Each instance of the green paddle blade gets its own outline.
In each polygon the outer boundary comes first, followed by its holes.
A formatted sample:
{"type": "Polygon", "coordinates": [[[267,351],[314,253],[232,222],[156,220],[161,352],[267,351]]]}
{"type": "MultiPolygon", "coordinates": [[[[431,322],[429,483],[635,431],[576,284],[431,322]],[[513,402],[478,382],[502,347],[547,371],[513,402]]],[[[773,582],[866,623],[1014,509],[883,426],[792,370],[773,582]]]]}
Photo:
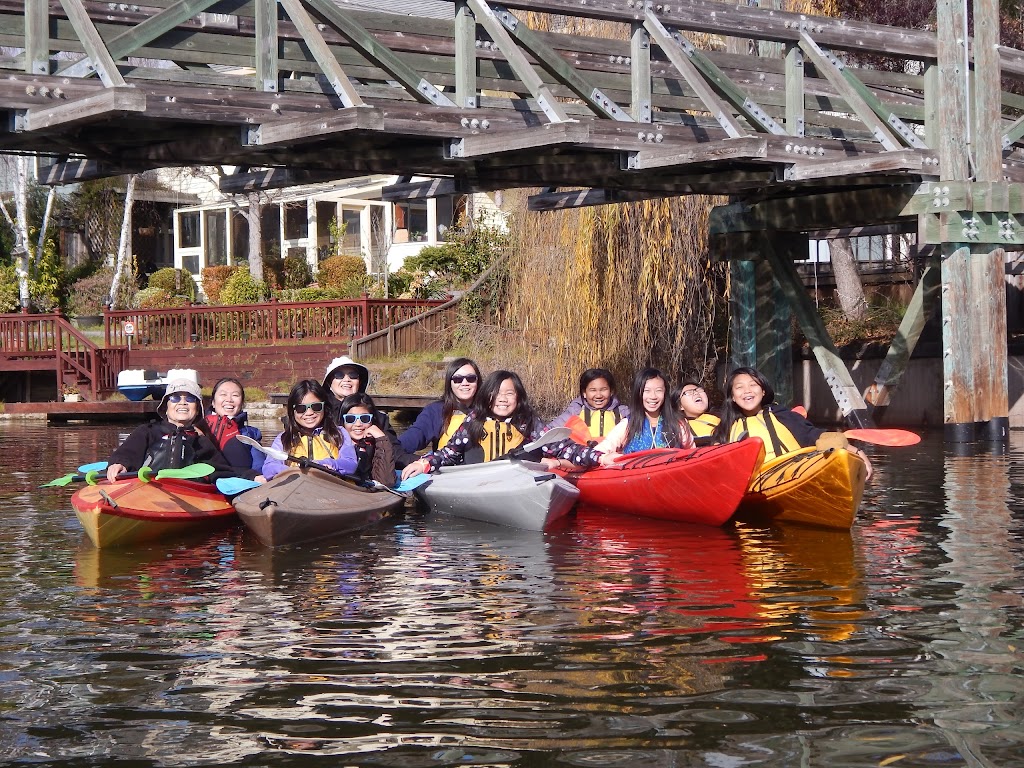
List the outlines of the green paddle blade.
{"type": "Polygon", "coordinates": [[[203,463],[198,463],[180,468],[173,468],[163,469],[155,473],[151,467],[144,467],[138,471],[138,478],[143,482],[149,482],[153,480],[170,479],[196,479],[208,476],[217,470],[211,465],[203,463]]]}
{"type": "Polygon", "coordinates": [[[38,486],[42,488],[51,487],[60,487],[68,485],[78,479],[84,479],[74,473],[71,473],[38,486]]]}

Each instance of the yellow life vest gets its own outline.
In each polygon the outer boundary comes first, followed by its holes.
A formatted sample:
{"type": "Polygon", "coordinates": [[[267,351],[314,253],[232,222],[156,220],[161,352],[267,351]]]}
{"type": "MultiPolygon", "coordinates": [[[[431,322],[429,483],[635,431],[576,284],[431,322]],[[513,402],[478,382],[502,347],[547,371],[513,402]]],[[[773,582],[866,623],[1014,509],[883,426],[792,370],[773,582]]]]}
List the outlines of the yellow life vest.
{"type": "Polygon", "coordinates": [[[765,462],[781,455],[797,450],[801,447],[799,442],[793,435],[778,419],[771,416],[770,412],[763,411],[754,416],[738,418],[731,427],[729,441],[736,441],[744,430],[752,437],[759,437],[765,445],[765,462]],[[772,420],[772,426],[780,444],[781,452],[777,452],[770,432],[765,422],[766,416],[772,420]]]}
{"type": "Polygon", "coordinates": [[[584,406],[581,411],[579,417],[586,426],[592,438],[596,439],[600,439],[607,435],[621,419],[621,417],[617,410],[609,409],[594,409],[584,406]]]}
{"type": "MultiPolygon", "coordinates": [[[[290,455],[305,457],[317,461],[328,458],[333,459],[337,458],[339,454],[339,450],[326,439],[321,434],[311,436],[300,436],[298,444],[289,451],[290,455]]],[[[293,464],[296,462],[287,462],[293,464]]]]}
{"type": "Polygon", "coordinates": [[[484,424],[485,433],[480,445],[483,451],[483,461],[488,462],[502,457],[525,442],[525,437],[518,429],[507,422],[498,422],[488,417],[484,424]]]}
{"type": "Polygon", "coordinates": [[[706,413],[697,417],[691,418],[687,417],[687,421],[695,437],[707,437],[711,435],[713,431],[720,421],[719,417],[706,413]]]}
{"type": "Polygon", "coordinates": [[[465,413],[455,410],[449,418],[448,422],[438,439],[437,449],[443,448],[451,439],[454,434],[462,424],[466,417],[465,413]]]}

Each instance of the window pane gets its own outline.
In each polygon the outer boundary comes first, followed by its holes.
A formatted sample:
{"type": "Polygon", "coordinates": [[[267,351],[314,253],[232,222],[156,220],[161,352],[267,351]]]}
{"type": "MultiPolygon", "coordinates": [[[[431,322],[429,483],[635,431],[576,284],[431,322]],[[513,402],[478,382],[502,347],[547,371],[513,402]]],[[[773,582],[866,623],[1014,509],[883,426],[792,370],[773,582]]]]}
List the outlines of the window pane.
{"type": "Polygon", "coordinates": [[[227,247],[226,214],[222,209],[218,211],[209,211],[205,212],[206,224],[205,253],[207,266],[222,266],[227,264],[227,247]]]}
{"type": "Polygon", "coordinates": [[[285,239],[291,240],[303,238],[307,236],[307,207],[305,202],[294,202],[285,205],[285,239]]]}
{"type": "Polygon", "coordinates": [[[200,247],[200,214],[197,212],[187,212],[178,214],[178,231],[179,247],[184,248],[200,247]]]}
{"type": "Polygon", "coordinates": [[[232,216],[232,246],[233,262],[237,263],[248,259],[248,242],[249,230],[247,217],[244,212],[234,212],[232,216]]]}
{"type": "Polygon", "coordinates": [[[199,275],[199,258],[198,254],[191,254],[189,255],[183,255],[182,260],[182,269],[194,275],[199,275]]]}
{"type": "Polygon", "coordinates": [[[361,211],[357,209],[346,209],[342,209],[342,218],[341,222],[344,233],[342,237],[342,252],[348,254],[359,255],[361,251],[361,211]]]}

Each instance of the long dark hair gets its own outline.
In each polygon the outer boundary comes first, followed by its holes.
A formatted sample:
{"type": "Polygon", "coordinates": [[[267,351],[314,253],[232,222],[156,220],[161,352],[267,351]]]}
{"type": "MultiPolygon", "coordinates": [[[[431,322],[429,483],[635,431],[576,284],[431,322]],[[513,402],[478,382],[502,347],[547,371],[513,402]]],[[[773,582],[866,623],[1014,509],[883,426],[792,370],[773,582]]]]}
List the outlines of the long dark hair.
{"type": "Polygon", "coordinates": [[[493,417],[492,408],[502,383],[511,379],[517,398],[516,408],[508,419],[510,424],[518,429],[528,441],[532,433],[536,417],[531,406],[524,386],[520,378],[516,373],[505,370],[497,370],[488,375],[478,389],[474,405],[473,416],[467,427],[472,445],[479,444],[485,436],[485,419],[489,416],[493,417]]]}
{"type": "Polygon", "coordinates": [[[328,398],[328,392],[318,381],[311,379],[305,379],[298,382],[289,393],[284,420],[284,429],[282,435],[282,447],[290,453],[298,444],[304,432],[295,420],[294,409],[307,394],[312,394],[324,403],[323,418],[320,425],[323,431],[323,438],[339,451],[343,444],[343,439],[337,426],[328,398]]]}
{"type": "Polygon", "coordinates": [[[716,427],[712,435],[714,442],[725,443],[729,441],[732,428],[736,421],[743,417],[743,413],[733,400],[732,389],[735,379],[740,375],[747,375],[754,379],[764,392],[762,403],[762,410],[766,410],[774,402],[775,396],[774,389],[762,373],[752,367],[745,366],[734,369],[726,378],[723,387],[724,400],[720,415],[720,422],[716,427]]]}
{"type": "Polygon", "coordinates": [[[647,418],[643,402],[643,392],[647,382],[656,379],[661,379],[665,388],[664,401],[661,408],[662,432],[669,446],[678,448],[683,446],[683,437],[681,433],[680,418],[678,411],[670,397],[670,390],[667,377],[659,370],[655,368],[645,368],[639,372],[635,378],[631,394],[630,409],[627,432],[624,445],[628,445],[633,439],[639,435],[647,418]]]}
{"type": "Polygon", "coordinates": [[[591,368],[584,371],[581,375],[579,381],[579,394],[586,404],[584,393],[589,384],[599,379],[604,379],[607,383],[610,389],[611,399],[616,398],[616,384],[613,374],[609,370],[602,368],[591,368]]]}
{"type": "Polygon", "coordinates": [[[376,414],[377,410],[374,402],[370,396],[364,392],[360,392],[346,396],[340,403],[338,413],[343,415],[355,407],[364,407],[372,414],[376,414]]]}
{"type": "Polygon", "coordinates": [[[471,366],[477,377],[477,393],[479,393],[483,380],[479,367],[472,359],[461,357],[452,361],[447,365],[444,376],[445,386],[442,398],[442,425],[445,425],[456,410],[462,410],[463,406],[453,392],[451,378],[461,368],[467,365],[471,366]]]}

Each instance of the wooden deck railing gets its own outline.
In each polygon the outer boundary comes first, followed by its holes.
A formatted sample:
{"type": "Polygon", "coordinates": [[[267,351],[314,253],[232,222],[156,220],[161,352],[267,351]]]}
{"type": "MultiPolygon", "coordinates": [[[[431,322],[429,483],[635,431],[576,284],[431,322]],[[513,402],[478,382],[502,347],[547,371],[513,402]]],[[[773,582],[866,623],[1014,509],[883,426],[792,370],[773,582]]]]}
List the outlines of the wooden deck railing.
{"type": "Polygon", "coordinates": [[[365,298],[353,300],[284,303],[275,301],[263,304],[224,306],[192,306],[183,308],[151,310],[117,310],[104,312],[104,335],[107,348],[126,346],[125,322],[132,321],[135,329],[134,343],[155,347],[178,347],[194,344],[210,345],[247,343],[274,344],[300,340],[349,341],[385,330],[391,325],[405,321],[444,303],[436,300],[374,299],[365,298]]]}
{"type": "Polygon", "coordinates": [[[109,392],[116,388],[117,375],[127,362],[127,350],[122,348],[101,349],[58,313],[39,314],[0,314],[0,365],[5,370],[54,370],[58,397],[67,383],[85,389],[92,399],[96,399],[100,392],[109,392]]]}

